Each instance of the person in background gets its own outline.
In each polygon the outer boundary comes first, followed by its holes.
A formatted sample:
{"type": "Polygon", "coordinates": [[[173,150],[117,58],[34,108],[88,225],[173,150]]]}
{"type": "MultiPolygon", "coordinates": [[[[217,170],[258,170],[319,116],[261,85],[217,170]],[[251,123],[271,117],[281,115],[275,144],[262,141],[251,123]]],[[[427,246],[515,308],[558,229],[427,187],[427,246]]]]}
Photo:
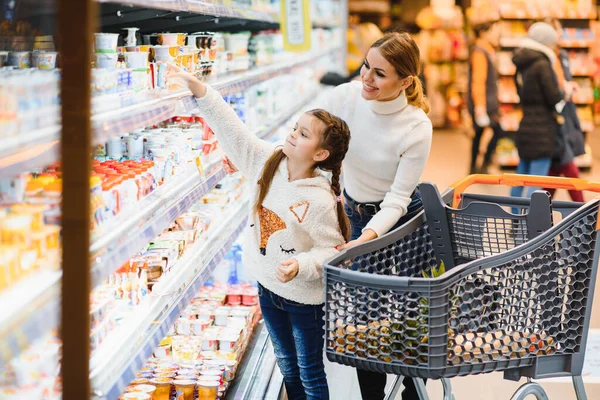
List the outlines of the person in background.
{"type": "Polygon", "coordinates": [[[479,173],[488,173],[488,169],[499,138],[504,134],[499,121],[499,113],[498,90],[497,86],[498,74],[494,63],[495,53],[499,43],[499,28],[495,14],[486,14],[482,16],[479,12],[474,11],[472,17],[472,27],[476,40],[471,52],[469,64],[468,109],[473,119],[474,135],[472,146],[470,169],[470,174],[479,173]],[[477,169],[477,161],[482,135],[487,127],[493,129],[493,135],[487,147],[481,167],[477,169]]]}
{"type": "MultiPolygon", "coordinates": [[[[585,153],[585,142],[577,112],[576,106],[572,100],[566,102],[563,112],[564,122],[561,127],[560,134],[560,138],[562,151],[553,158],[549,174],[551,176],[562,176],[572,178],[579,178],[580,174],[579,167],[574,163],[574,158],[585,153]]],[[[572,82],[572,78],[568,53],[563,49],[557,48],[557,53],[558,57],[554,63],[554,69],[558,79],[559,87],[564,90],[565,82],[572,82]]],[[[562,26],[559,20],[555,18],[549,18],[544,21],[555,27],[559,37],[562,36],[562,26]]],[[[578,202],[583,202],[584,200],[582,191],[574,190],[570,190],[569,193],[572,200],[578,202]]],[[[553,196],[556,189],[545,189],[553,196]]],[[[575,83],[571,83],[576,87],[579,86],[575,83]]]]}
{"type": "MultiPolygon", "coordinates": [[[[558,35],[554,27],[544,22],[536,22],[529,28],[527,36],[522,42],[520,47],[513,56],[513,61],[517,69],[515,78],[523,112],[523,116],[516,137],[516,144],[520,160],[517,169],[517,174],[521,174],[545,176],[549,174],[553,156],[562,151],[559,140],[561,115],[566,104],[570,99],[575,87],[571,82],[565,82],[563,91],[559,86],[557,77],[553,66],[557,59],[556,50],[558,39],[558,35]]],[[[540,188],[530,187],[523,194],[523,187],[512,187],[510,196],[517,197],[530,197],[533,192],[540,188]]]]}

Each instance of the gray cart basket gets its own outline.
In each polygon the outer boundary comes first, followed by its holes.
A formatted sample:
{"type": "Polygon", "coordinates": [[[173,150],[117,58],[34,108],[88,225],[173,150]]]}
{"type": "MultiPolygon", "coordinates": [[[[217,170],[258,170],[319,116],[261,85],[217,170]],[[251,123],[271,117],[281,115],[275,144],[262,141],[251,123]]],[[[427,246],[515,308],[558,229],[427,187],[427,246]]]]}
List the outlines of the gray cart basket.
{"type": "MultiPolygon", "coordinates": [[[[536,191],[531,199],[515,198],[463,193],[472,184],[499,184],[509,186],[537,186],[600,191],[600,185],[581,180],[513,175],[499,176],[473,175],[454,185],[441,196],[433,184],[421,184],[424,210],[403,226],[378,239],[344,251],[324,266],[326,289],[326,353],[330,361],[363,369],[411,377],[436,379],[503,371],[505,379],[581,376],[598,263],[598,199],[585,203],[551,201],[546,191],[536,191]],[[553,211],[561,214],[562,220],[553,225],[553,211]],[[443,261],[446,271],[437,277],[439,267],[443,261]],[[519,214],[509,213],[515,206],[521,210],[519,214]]],[[[579,398],[586,397],[579,377],[576,383],[579,398]]]]}

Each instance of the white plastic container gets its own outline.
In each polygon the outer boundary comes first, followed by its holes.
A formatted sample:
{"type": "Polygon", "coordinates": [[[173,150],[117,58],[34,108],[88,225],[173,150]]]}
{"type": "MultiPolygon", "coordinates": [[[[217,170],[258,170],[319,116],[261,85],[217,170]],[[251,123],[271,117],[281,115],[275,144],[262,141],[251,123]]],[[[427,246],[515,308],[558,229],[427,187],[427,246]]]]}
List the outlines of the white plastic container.
{"type": "Polygon", "coordinates": [[[96,52],[105,52],[107,51],[112,52],[116,52],[119,34],[105,33],[95,33],[95,46],[96,52]]]}
{"type": "Polygon", "coordinates": [[[26,51],[13,51],[8,54],[8,64],[15,67],[19,69],[26,69],[31,67],[31,53],[26,51]]]}
{"type": "Polygon", "coordinates": [[[56,68],[56,61],[58,53],[56,52],[43,52],[38,54],[37,55],[37,68],[44,70],[47,70],[56,68]]]}
{"type": "Polygon", "coordinates": [[[118,53],[96,53],[96,67],[104,69],[115,69],[118,61],[118,53]]]}
{"type": "Polygon", "coordinates": [[[229,34],[224,36],[225,46],[225,50],[232,53],[237,56],[239,55],[242,56],[248,54],[248,47],[250,35],[246,33],[238,33],[236,34],[229,34]]]}
{"type": "Polygon", "coordinates": [[[155,46],[153,47],[154,51],[154,55],[155,61],[166,61],[168,62],[173,60],[173,56],[171,55],[170,50],[170,49],[175,46],[163,45],[159,45],[161,46],[155,46]]]}
{"type": "Polygon", "coordinates": [[[177,43],[179,33],[162,33],[160,34],[159,35],[159,39],[162,45],[165,46],[175,46],[179,43],[177,43]]]}
{"type": "Polygon", "coordinates": [[[127,64],[129,68],[136,69],[143,69],[147,68],[148,62],[148,52],[131,52],[127,51],[129,52],[125,52],[125,59],[127,64]]]}

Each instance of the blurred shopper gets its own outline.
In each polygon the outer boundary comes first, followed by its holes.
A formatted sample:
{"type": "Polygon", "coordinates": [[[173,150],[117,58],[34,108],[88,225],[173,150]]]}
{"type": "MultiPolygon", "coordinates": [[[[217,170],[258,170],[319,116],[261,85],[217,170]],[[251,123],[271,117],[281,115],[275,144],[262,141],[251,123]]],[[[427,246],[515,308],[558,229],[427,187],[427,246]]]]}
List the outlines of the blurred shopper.
{"type": "MultiPolygon", "coordinates": [[[[516,136],[516,144],[520,159],[517,169],[517,174],[523,174],[545,176],[549,174],[553,156],[563,151],[560,139],[560,124],[563,119],[561,115],[574,90],[574,85],[570,82],[565,82],[563,91],[559,86],[558,79],[553,67],[557,59],[556,50],[559,36],[553,26],[544,22],[537,22],[531,26],[526,37],[521,44],[521,48],[516,51],[513,60],[518,70],[515,77],[523,112],[523,117],[516,136]]],[[[530,197],[533,192],[540,188],[530,187],[523,194],[523,187],[513,187],[510,195],[517,197],[530,197]]]]}
{"type": "Polygon", "coordinates": [[[498,77],[494,61],[496,50],[499,44],[499,38],[498,13],[475,9],[471,9],[470,16],[473,31],[476,39],[471,51],[469,66],[468,109],[473,119],[474,135],[472,146],[470,169],[470,174],[487,172],[499,138],[504,134],[499,122],[499,112],[498,89],[497,85],[498,77]],[[487,127],[492,129],[493,135],[487,147],[481,167],[477,168],[477,161],[482,135],[487,127]]]}
{"type": "MultiPolygon", "coordinates": [[[[566,102],[562,115],[564,118],[564,122],[561,127],[559,139],[561,142],[562,151],[555,155],[552,162],[549,175],[552,176],[562,176],[572,178],[579,178],[579,169],[575,163],[574,158],[585,153],[585,142],[577,112],[576,105],[570,100],[566,102]]],[[[557,48],[557,59],[554,64],[554,69],[558,79],[559,88],[564,89],[565,82],[572,82],[572,75],[570,69],[570,64],[568,54],[564,49],[557,48]]],[[[562,35],[562,27],[559,20],[555,18],[549,18],[544,21],[553,26],[557,32],[559,37],[562,35]]],[[[578,202],[584,202],[582,191],[572,190],[569,193],[572,200],[578,202]]],[[[553,195],[556,189],[545,189],[553,195]]],[[[571,84],[577,88],[577,84],[571,84]]]]}

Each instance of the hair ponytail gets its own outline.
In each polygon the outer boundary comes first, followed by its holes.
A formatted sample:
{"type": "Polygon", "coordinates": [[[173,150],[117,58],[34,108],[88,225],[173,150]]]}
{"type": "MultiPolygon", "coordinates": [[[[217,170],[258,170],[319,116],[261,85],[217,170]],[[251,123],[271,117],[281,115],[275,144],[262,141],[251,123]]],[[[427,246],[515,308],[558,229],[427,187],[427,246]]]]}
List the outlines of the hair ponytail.
{"type": "Polygon", "coordinates": [[[331,186],[333,191],[336,196],[336,203],[337,213],[340,229],[341,232],[346,241],[349,241],[351,237],[351,227],[349,219],[344,210],[343,202],[341,200],[341,195],[342,195],[340,182],[341,168],[341,163],[336,170],[335,168],[332,172],[332,182],[331,186]]]}
{"type": "Polygon", "coordinates": [[[413,76],[413,82],[406,90],[406,95],[408,103],[413,106],[420,108],[426,113],[430,113],[430,105],[424,94],[422,82],[418,76],[413,76]]]}
{"type": "Polygon", "coordinates": [[[272,154],[265,164],[260,180],[258,182],[259,187],[259,191],[257,199],[255,206],[256,211],[259,212],[266,197],[268,193],[275,174],[279,167],[283,159],[286,157],[281,148],[279,148],[272,154]]]}

